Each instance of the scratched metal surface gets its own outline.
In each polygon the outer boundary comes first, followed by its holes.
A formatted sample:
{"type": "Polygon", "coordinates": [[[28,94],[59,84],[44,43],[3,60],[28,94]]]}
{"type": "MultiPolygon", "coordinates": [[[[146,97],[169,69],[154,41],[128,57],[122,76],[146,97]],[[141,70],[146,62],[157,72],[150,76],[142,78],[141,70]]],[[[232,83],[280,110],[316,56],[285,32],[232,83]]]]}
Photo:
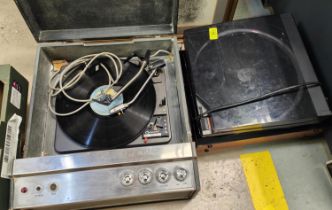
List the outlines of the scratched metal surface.
{"type": "Polygon", "coordinates": [[[116,0],[81,0],[77,1],[69,0],[51,0],[47,1],[41,0],[15,0],[16,3],[26,21],[36,40],[40,42],[66,40],[99,39],[103,39],[113,37],[126,37],[150,35],[161,34],[171,34],[175,32],[176,28],[178,8],[178,0],[124,0],[120,1],[116,0]]]}
{"type": "Polygon", "coordinates": [[[118,26],[139,25],[152,25],[163,24],[172,22],[172,0],[154,1],[156,0],[124,0],[120,1],[114,0],[81,0],[77,1],[59,0],[55,1],[33,0],[28,0],[28,4],[35,15],[36,21],[42,30],[70,29],[87,28],[97,28],[118,26]]]}

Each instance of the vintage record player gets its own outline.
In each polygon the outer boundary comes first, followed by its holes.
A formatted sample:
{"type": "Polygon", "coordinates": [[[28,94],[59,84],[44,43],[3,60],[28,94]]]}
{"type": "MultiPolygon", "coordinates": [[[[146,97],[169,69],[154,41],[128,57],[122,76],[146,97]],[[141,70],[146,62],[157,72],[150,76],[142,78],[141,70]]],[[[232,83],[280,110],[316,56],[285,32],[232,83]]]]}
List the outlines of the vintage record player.
{"type": "Polygon", "coordinates": [[[176,33],[178,0],[144,0],[106,1],[102,0],[66,1],[34,1],[18,0],[16,2],[35,38],[39,43],[37,53],[35,74],[31,99],[27,141],[24,152],[25,158],[15,160],[13,172],[11,209],[74,209],[103,207],[165,200],[184,199],[190,198],[199,188],[195,146],[192,140],[181,68],[177,39],[173,36],[159,37],[161,35],[176,33]],[[70,115],[60,115],[75,110],[83,104],[70,98],[90,100],[89,105],[70,115]],[[65,60],[70,64],[57,71],[54,67],[54,61],[65,60]],[[80,74],[93,56],[86,59],[81,57],[101,54],[86,70],[84,74],[80,74]],[[70,82],[79,75],[83,75],[75,84],[70,82]],[[61,93],[55,94],[61,85],[66,86],[61,93]],[[74,68],[69,68],[76,61],[83,61],[74,68]],[[133,37],[117,40],[112,37],[133,37]]]}
{"type": "Polygon", "coordinates": [[[24,158],[14,160],[11,193],[11,209],[76,209],[123,205],[137,203],[191,198],[200,188],[197,167],[195,141],[201,144],[205,138],[218,136],[221,142],[230,137],[239,138],[239,133],[248,133],[258,135],[256,131],[271,130],[279,133],[281,129],[317,123],[331,114],[328,108],[321,89],[306,54],[302,43],[290,16],[260,18],[189,30],[184,35],[186,52],[180,54],[178,41],[175,36],[177,24],[178,0],[83,0],[77,1],[55,0],[15,0],[35,38],[38,42],[35,73],[29,115],[27,140],[24,151],[24,158]],[[54,68],[54,61],[63,61],[60,69],[54,68]]]}

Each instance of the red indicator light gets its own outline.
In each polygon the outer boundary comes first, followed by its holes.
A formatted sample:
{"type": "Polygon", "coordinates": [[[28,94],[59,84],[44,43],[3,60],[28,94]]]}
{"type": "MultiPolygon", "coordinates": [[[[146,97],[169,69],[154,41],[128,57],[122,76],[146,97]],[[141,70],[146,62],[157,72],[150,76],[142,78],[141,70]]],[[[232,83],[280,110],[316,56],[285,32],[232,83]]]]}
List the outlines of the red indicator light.
{"type": "Polygon", "coordinates": [[[28,190],[28,188],[26,187],[22,187],[21,189],[21,193],[26,193],[28,190]]]}

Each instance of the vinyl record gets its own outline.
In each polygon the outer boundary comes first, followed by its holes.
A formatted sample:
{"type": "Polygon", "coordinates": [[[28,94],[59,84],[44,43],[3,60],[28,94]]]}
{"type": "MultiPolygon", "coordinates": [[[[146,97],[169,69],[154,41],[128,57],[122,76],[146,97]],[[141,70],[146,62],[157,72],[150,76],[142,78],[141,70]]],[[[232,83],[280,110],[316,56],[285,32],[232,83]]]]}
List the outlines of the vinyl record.
{"type": "MultiPolygon", "coordinates": [[[[90,149],[106,149],[122,147],[137,139],[144,131],[154,112],[156,100],[156,93],[152,81],[150,81],[145,88],[136,101],[120,115],[116,114],[109,116],[101,116],[91,109],[91,106],[87,106],[76,114],[64,117],[57,117],[58,124],[64,132],[74,141],[90,149]]],[[[83,99],[89,98],[97,88],[108,84],[108,81],[105,72],[101,70],[96,71],[95,67],[91,67],[86,73],[80,82],[76,84],[73,88],[67,91],[72,97],[83,99]]],[[[123,93],[123,98],[124,102],[130,101],[136,94],[148,77],[148,74],[144,71],[123,93]]],[[[56,99],[56,103],[55,107],[57,112],[64,113],[77,109],[83,103],[77,103],[67,99],[64,95],[59,94],[56,99]]],[[[122,87],[138,72],[139,68],[129,63],[124,69],[123,75],[117,84],[118,87],[122,87]]]]}

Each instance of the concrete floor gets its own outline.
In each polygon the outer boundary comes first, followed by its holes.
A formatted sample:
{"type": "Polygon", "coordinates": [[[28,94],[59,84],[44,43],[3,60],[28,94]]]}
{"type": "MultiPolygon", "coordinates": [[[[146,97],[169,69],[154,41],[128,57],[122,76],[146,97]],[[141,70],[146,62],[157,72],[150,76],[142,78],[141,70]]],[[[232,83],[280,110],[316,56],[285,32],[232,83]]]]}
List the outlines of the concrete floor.
{"type": "Polygon", "coordinates": [[[36,43],[28,28],[15,5],[14,1],[8,0],[1,0],[0,9],[0,64],[11,64],[18,70],[30,81],[32,80],[32,75],[34,63],[34,59],[36,48],[36,43]]]}
{"type": "MultiPolygon", "coordinates": [[[[239,158],[240,154],[256,151],[269,150],[271,153],[281,181],[290,209],[298,210],[327,210],[331,209],[332,203],[332,185],[324,166],[324,163],[330,158],[328,150],[324,139],[319,139],[296,140],[292,140],[285,142],[278,142],[231,149],[217,154],[207,154],[198,158],[198,162],[201,184],[201,190],[194,199],[186,201],[179,201],[140,205],[136,205],[127,207],[115,208],[113,209],[154,209],[158,210],[169,209],[198,209],[207,210],[220,209],[249,210],[253,208],[250,196],[239,158]]],[[[27,78],[31,83],[33,71],[35,55],[36,43],[24,21],[12,0],[1,0],[0,11],[0,64],[11,64],[27,78]]]]}

